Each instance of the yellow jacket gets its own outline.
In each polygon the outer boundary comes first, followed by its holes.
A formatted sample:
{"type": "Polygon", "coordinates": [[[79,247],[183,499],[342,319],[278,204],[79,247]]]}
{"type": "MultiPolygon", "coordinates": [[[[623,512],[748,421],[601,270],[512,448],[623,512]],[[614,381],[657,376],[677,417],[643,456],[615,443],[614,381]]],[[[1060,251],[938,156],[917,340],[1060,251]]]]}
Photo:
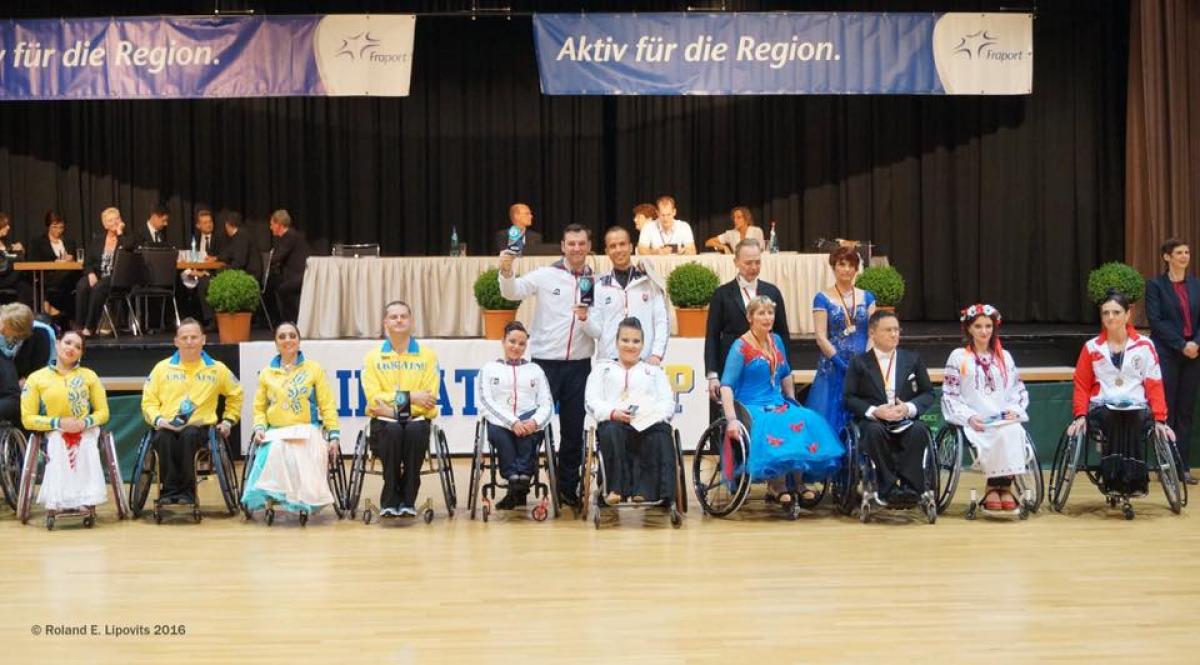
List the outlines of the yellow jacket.
{"type": "Polygon", "coordinates": [[[156,427],[159,418],[169,421],[176,416],[184,398],[188,397],[196,407],[188,423],[195,425],[214,425],[217,421],[216,411],[219,396],[224,395],[226,399],[222,419],[234,425],[239,420],[243,399],[243,389],[227,366],[202,352],[200,360],[190,365],[183,364],[178,352],[159,362],[150,373],[144,386],[142,398],[142,411],[145,422],[156,427]]]}
{"type": "Polygon", "coordinates": [[[301,424],[319,425],[329,433],[330,439],[340,437],[336,406],[323,369],[316,361],[305,359],[303,353],[298,353],[296,365],[288,373],[282,368],[280,356],[276,356],[267,367],[260,372],[254,400],[254,429],[259,430],[301,424]]]}
{"type": "MultiPolygon", "coordinates": [[[[380,347],[367,353],[361,375],[361,384],[368,406],[375,405],[377,398],[388,404],[393,403],[397,389],[410,392],[429,391],[437,398],[440,390],[440,372],[436,356],[431,349],[421,346],[415,338],[411,338],[405,353],[393,350],[391,340],[385,339],[380,347]]],[[[438,410],[436,406],[431,409],[422,408],[414,403],[411,408],[412,417],[435,418],[438,410]]]]}
{"type": "Polygon", "coordinates": [[[78,366],[63,375],[53,366],[43,367],[28,376],[22,392],[21,403],[22,423],[26,429],[34,431],[47,431],[57,429],[61,418],[68,417],[83,418],[87,426],[101,426],[109,421],[109,412],[105,390],[98,376],[92,370],[78,366]]]}

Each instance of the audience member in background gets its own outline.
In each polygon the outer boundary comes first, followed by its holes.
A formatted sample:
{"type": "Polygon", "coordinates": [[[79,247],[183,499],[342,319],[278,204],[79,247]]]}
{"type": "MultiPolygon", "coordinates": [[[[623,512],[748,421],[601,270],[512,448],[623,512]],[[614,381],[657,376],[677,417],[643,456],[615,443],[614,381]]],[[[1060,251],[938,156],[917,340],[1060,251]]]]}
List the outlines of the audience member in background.
{"type": "Polygon", "coordinates": [[[727,254],[732,252],[739,243],[747,238],[756,240],[765,246],[765,242],[762,229],[754,224],[753,216],[749,208],[740,206],[732,209],[730,216],[734,227],[705,241],[705,247],[727,254]]]}
{"type": "Polygon", "coordinates": [[[134,248],[147,247],[170,247],[174,246],[166,239],[166,227],[168,226],[170,213],[165,206],[157,205],[151,212],[145,224],[139,227],[133,234],[134,248]]]}
{"type": "MultiPolygon", "coordinates": [[[[183,288],[184,309],[192,316],[196,317],[208,328],[213,320],[213,312],[206,299],[211,273],[205,270],[194,271],[189,269],[184,271],[181,276],[188,279],[195,279],[195,288],[183,288]]],[[[216,259],[220,251],[222,234],[216,233],[213,215],[209,209],[202,207],[196,212],[192,240],[196,249],[198,261],[208,258],[216,259]]]]}
{"type": "Polygon", "coordinates": [[[243,270],[256,278],[261,284],[263,276],[261,254],[251,234],[243,228],[243,219],[240,213],[229,211],[222,211],[219,219],[227,239],[216,245],[220,248],[216,258],[229,269],[243,270]]]}
{"type": "Polygon", "coordinates": [[[524,254],[539,255],[546,253],[542,234],[531,229],[533,222],[533,213],[528,205],[520,202],[511,205],[508,211],[510,226],[496,232],[494,244],[496,253],[503,251],[509,247],[509,229],[513,226],[519,227],[523,231],[525,238],[525,245],[524,254]]]}
{"type": "Polygon", "coordinates": [[[12,290],[14,294],[8,301],[32,302],[32,287],[29,280],[28,274],[14,270],[13,263],[19,260],[24,251],[23,245],[18,241],[13,241],[10,237],[12,229],[10,215],[0,210],[0,253],[7,255],[0,258],[0,289],[12,290]]]}
{"type": "Polygon", "coordinates": [[[641,203],[634,207],[632,211],[633,215],[633,222],[636,231],[640,234],[644,227],[654,221],[657,215],[657,211],[654,205],[649,203],[641,203]]]}
{"type": "Polygon", "coordinates": [[[1194,485],[1198,480],[1191,474],[1189,462],[1192,422],[1200,386],[1200,280],[1188,274],[1190,250],[1187,244],[1177,239],[1168,239],[1162,246],[1161,256],[1166,265],[1166,271],[1146,282],[1145,298],[1147,318],[1151,329],[1150,336],[1156,348],[1163,375],[1163,384],[1167,406],[1167,423],[1174,430],[1185,482],[1194,485]]]}
{"type": "Polygon", "coordinates": [[[14,302],[0,307],[0,355],[11,359],[16,367],[18,378],[22,383],[31,374],[51,362],[55,350],[56,336],[53,328],[44,322],[36,320],[31,309],[26,304],[14,302]]]}
{"type": "Polygon", "coordinates": [[[274,248],[271,256],[270,277],[271,290],[275,293],[281,320],[286,321],[297,321],[299,316],[299,305],[306,262],[310,252],[308,245],[304,238],[292,228],[293,222],[287,210],[279,208],[271,216],[269,224],[271,233],[274,238],[274,248]]]}
{"type": "MultiPolygon", "coordinates": [[[[65,236],[66,222],[58,212],[52,210],[47,212],[44,219],[47,232],[31,241],[28,253],[28,260],[38,262],[71,262],[75,260],[76,244],[65,236]]],[[[42,312],[56,318],[61,317],[74,318],[72,290],[78,277],[77,271],[45,271],[45,301],[38,304],[42,312]]]]}
{"type": "Polygon", "coordinates": [[[76,309],[82,337],[91,337],[97,327],[103,311],[103,307],[111,289],[111,280],[118,250],[132,249],[132,241],[123,235],[125,226],[118,208],[110,207],[101,212],[101,220],[104,233],[96,237],[87,245],[83,267],[83,274],[76,286],[76,309]]]}
{"type": "Polygon", "coordinates": [[[685,221],[675,219],[675,200],[669,196],[662,196],[657,201],[657,219],[652,223],[644,226],[639,236],[637,254],[696,254],[695,240],[690,225],[685,221]]]}

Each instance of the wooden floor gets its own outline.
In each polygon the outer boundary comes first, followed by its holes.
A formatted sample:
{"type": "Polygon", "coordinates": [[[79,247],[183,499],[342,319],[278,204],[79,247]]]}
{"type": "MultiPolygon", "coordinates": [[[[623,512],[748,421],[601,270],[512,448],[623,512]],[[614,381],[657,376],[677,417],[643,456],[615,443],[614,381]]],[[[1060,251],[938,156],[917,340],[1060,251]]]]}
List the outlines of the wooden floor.
{"type": "MultiPolygon", "coordinates": [[[[64,526],[47,533],[38,512],[26,527],[0,509],[0,568],[5,572],[0,639],[3,663],[496,662],[519,656],[534,662],[892,663],[1067,662],[1200,662],[1200,518],[1170,514],[1156,484],[1131,523],[1107,508],[1081,475],[1065,516],[1043,512],[1020,524],[962,519],[968,488],[982,484],[978,474],[966,474],[954,507],[933,527],[904,517],[866,526],[823,510],[790,523],[755,501],[730,520],[703,518],[694,503],[682,530],[672,530],[664,516],[627,514],[599,531],[575,519],[538,523],[520,515],[472,523],[463,510],[447,521],[439,497],[436,521],[366,526],[321,514],[303,528],[284,516],[271,527],[211,513],[197,526],[186,515],[157,527],[151,520],[118,523],[107,510],[94,530],[64,526]],[[184,626],[186,635],[106,636],[106,626],[124,627],[184,626]],[[98,635],[37,635],[46,625],[95,627],[98,635]]],[[[218,501],[213,481],[205,481],[201,500],[218,501]]],[[[467,465],[458,465],[459,492],[466,492],[467,465]]],[[[427,477],[422,493],[437,488],[427,477]]]]}

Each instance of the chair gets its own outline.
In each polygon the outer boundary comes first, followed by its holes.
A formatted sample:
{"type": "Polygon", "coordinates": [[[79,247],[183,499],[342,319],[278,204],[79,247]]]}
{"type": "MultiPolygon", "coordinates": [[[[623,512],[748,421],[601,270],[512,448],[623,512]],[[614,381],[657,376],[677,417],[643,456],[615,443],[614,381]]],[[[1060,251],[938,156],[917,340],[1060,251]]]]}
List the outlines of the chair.
{"type": "MultiPolygon", "coordinates": [[[[435,423],[430,423],[430,441],[419,475],[438,475],[448,516],[453,517],[457,507],[457,492],[447,439],[443,430],[435,423]]],[[[347,481],[346,493],[342,501],[343,510],[349,511],[350,519],[356,519],[366,475],[383,475],[382,468],[376,469],[376,458],[370,444],[370,423],[358,435],[347,481]]],[[[370,524],[380,512],[381,507],[376,506],[371,499],[367,499],[361,511],[364,524],[370,524]]],[[[418,510],[426,524],[432,522],[434,515],[432,497],[427,497],[418,510]]]]}
{"type": "MultiPolygon", "coordinates": [[[[150,298],[161,298],[160,323],[164,323],[167,301],[171,303],[175,317],[175,325],[179,326],[180,318],[175,293],[178,252],[172,248],[143,247],[139,251],[144,267],[143,279],[132,287],[128,296],[136,306],[134,317],[141,313],[150,298]]],[[[148,320],[146,327],[149,328],[148,320]]]]}
{"type": "Polygon", "coordinates": [[[131,333],[136,336],[141,334],[137,317],[133,315],[133,310],[130,294],[139,281],[141,272],[141,267],[138,254],[126,249],[118,248],[114,256],[112,270],[110,277],[110,290],[102,308],[100,324],[107,318],[109,327],[113,330],[114,338],[118,337],[116,321],[109,306],[111,302],[124,303],[129,313],[129,325],[131,333]]]}
{"type": "Polygon", "coordinates": [[[353,244],[336,243],[332,245],[332,256],[339,257],[349,257],[353,258],[362,257],[380,257],[380,247],[379,243],[353,244]]]}

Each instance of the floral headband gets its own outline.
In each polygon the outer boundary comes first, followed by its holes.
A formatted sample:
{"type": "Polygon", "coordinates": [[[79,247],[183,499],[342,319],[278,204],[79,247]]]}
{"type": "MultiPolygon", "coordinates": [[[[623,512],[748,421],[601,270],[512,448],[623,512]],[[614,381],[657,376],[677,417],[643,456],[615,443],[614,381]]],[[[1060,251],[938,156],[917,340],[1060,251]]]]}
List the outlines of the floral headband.
{"type": "Polygon", "coordinates": [[[989,304],[976,303],[960,311],[960,322],[964,324],[979,316],[986,316],[992,319],[998,327],[1003,319],[1000,313],[996,308],[989,304]]]}

